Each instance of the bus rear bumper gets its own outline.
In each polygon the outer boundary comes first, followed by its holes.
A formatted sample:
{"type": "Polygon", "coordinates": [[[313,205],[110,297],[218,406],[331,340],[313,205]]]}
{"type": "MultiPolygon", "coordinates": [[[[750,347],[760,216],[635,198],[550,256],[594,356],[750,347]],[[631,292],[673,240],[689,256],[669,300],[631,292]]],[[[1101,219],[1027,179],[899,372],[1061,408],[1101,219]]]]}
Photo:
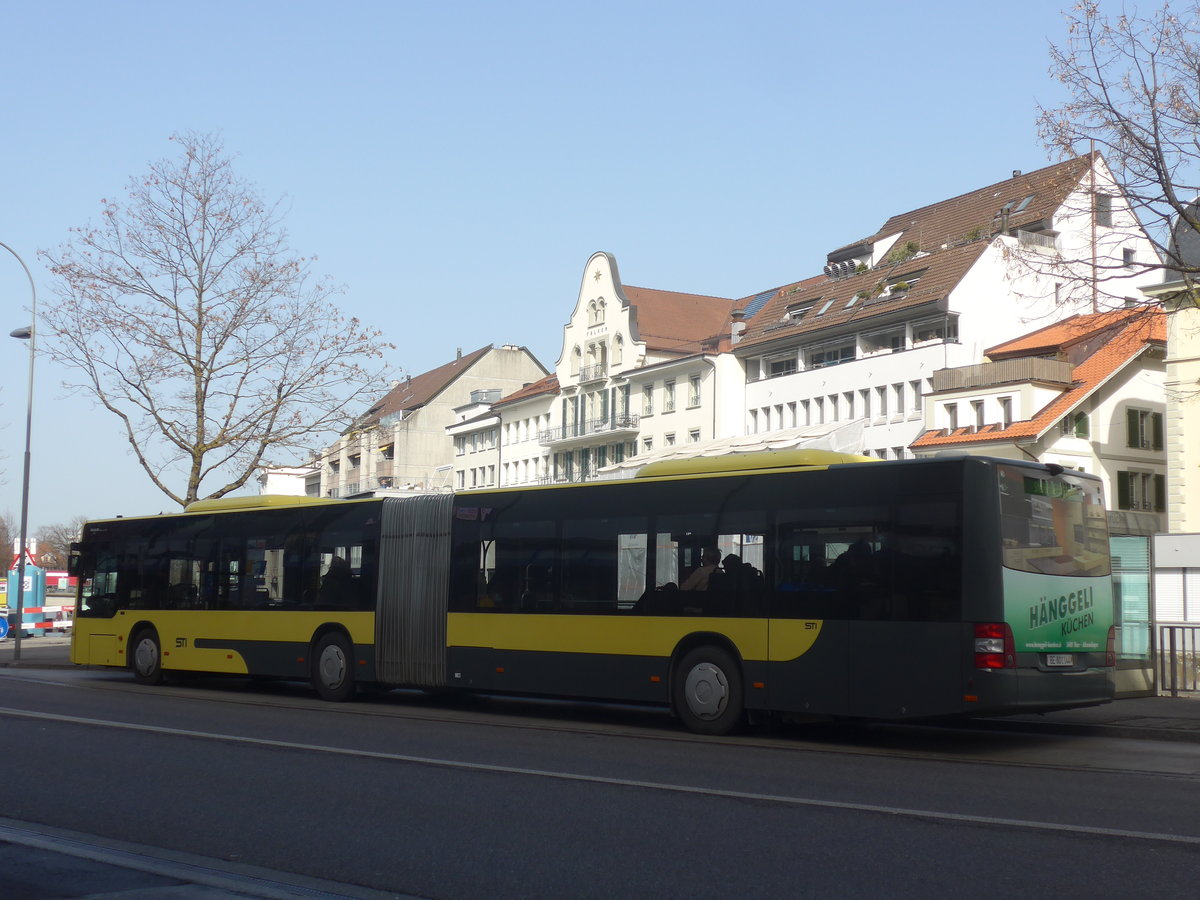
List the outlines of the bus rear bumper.
{"type": "Polygon", "coordinates": [[[1027,669],[982,671],[975,680],[975,702],[968,703],[966,711],[981,714],[999,715],[1015,713],[1045,711],[1103,704],[1113,701],[1115,690],[1115,669],[1105,667],[1073,672],[1050,672],[1027,669]]]}

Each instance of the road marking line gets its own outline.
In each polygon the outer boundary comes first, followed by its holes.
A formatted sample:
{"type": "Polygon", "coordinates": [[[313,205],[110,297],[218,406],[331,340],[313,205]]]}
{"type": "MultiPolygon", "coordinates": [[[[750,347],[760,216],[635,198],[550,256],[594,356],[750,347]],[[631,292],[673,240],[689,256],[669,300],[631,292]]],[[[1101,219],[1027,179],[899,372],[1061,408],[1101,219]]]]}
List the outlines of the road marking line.
{"type": "Polygon", "coordinates": [[[797,797],[618,778],[381,752],[155,726],[0,707],[0,715],[206,740],[358,758],[397,762],[457,770],[504,774],[686,794],[800,807],[851,811],[898,817],[1062,833],[1111,837],[1200,846],[1200,836],[1182,835],[967,814],[880,805],[797,797]]]}
{"type": "Polygon", "coordinates": [[[409,896],[350,885],[344,885],[320,879],[156,848],[137,845],[0,818],[0,841],[68,856],[129,870],[142,872],[190,884],[206,886],[241,897],[261,898],[265,900],[294,900],[305,897],[314,900],[376,900],[409,896]]]}

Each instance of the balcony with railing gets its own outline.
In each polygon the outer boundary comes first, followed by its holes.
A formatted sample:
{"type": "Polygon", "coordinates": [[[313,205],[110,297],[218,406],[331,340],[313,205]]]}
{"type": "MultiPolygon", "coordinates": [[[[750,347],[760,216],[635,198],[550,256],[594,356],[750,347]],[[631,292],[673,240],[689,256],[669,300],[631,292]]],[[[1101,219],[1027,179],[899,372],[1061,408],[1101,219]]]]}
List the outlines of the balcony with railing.
{"type": "Polygon", "coordinates": [[[934,371],[932,379],[934,392],[979,388],[1031,381],[1065,386],[1071,384],[1073,368],[1069,362],[1043,358],[1029,357],[978,364],[934,371]]]}
{"type": "Polygon", "coordinates": [[[1018,229],[1016,235],[1020,246],[1047,252],[1060,252],[1060,247],[1057,233],[1044,231],[1038,232],[1032,232],[1018,229]]]}
{"type": "Polygon", "coordinates": [[[627,437],[636,434],[638,430],[639,416],[631,414],[620,414],[573,423],[538,432],[538,441],[543,446],[563,446],[575,443],[584,443],[597,436],[627,437]]]}
{"type": "Polygon", "coordinates": [[[603,363],[599,364],[582,366],[579,371],[578,379],[579,383],[591,382],[601,380],[607,377],[607,365],[603,363]]]}

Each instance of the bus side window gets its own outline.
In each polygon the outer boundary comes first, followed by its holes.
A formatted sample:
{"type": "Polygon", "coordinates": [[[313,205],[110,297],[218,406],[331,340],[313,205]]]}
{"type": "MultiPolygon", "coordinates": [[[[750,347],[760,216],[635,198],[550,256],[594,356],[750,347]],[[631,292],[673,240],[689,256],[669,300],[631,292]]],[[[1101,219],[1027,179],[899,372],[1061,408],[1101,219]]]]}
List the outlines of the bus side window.
{"type": "Polygon", "coordinates": [[[927,498],[898,504],[895,522],[889,540],[896,607],[894,618],[911,621],[950,621],[961,617],[962,536],[959,505],[954,499],[927,498]]]}

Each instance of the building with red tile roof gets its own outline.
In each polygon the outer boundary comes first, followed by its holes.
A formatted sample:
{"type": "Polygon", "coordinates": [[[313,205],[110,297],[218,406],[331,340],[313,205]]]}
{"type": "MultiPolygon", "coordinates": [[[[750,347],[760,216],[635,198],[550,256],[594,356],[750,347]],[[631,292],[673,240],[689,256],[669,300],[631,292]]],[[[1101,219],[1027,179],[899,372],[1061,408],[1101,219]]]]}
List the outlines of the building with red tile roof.
{"type": "Polygon", "coordinates": [[[985,363],[934,371],[931,392],[925,399],[925,420],[933,425],[912,442],[911,450],[919,456],[947,450],[1043,461],[1101,475],[1120,533],[1141,533],[1162,528],[1158,516],[1164,509],[1166,467],[1163,420],[1166,336],[1164,312],[1156,306],[1142,305],[1126,309],[1071,317],[988,349],[985,363]]]}
{"type": "MultiPolygon", "coordinates": [[[[547,376],[545,368],[525,347],[488,345],[464,354],[460,350],[452,360],[431,370],[397,381],[379,401],[371,406],[342,437],[317,457],[306,480],[306,492],[314,496],[345,497],[371,492],[416,492],[451,489],[455,441],[446,429],[463,418],[460,409],[473,406],[486,408],[493,402],[547,376]]],[[[494,445],[499,437],[496,428],[481,439],[494,445]]],[[[491,483],[496,484],[496,471],[490,470],[491,483]]]]}

